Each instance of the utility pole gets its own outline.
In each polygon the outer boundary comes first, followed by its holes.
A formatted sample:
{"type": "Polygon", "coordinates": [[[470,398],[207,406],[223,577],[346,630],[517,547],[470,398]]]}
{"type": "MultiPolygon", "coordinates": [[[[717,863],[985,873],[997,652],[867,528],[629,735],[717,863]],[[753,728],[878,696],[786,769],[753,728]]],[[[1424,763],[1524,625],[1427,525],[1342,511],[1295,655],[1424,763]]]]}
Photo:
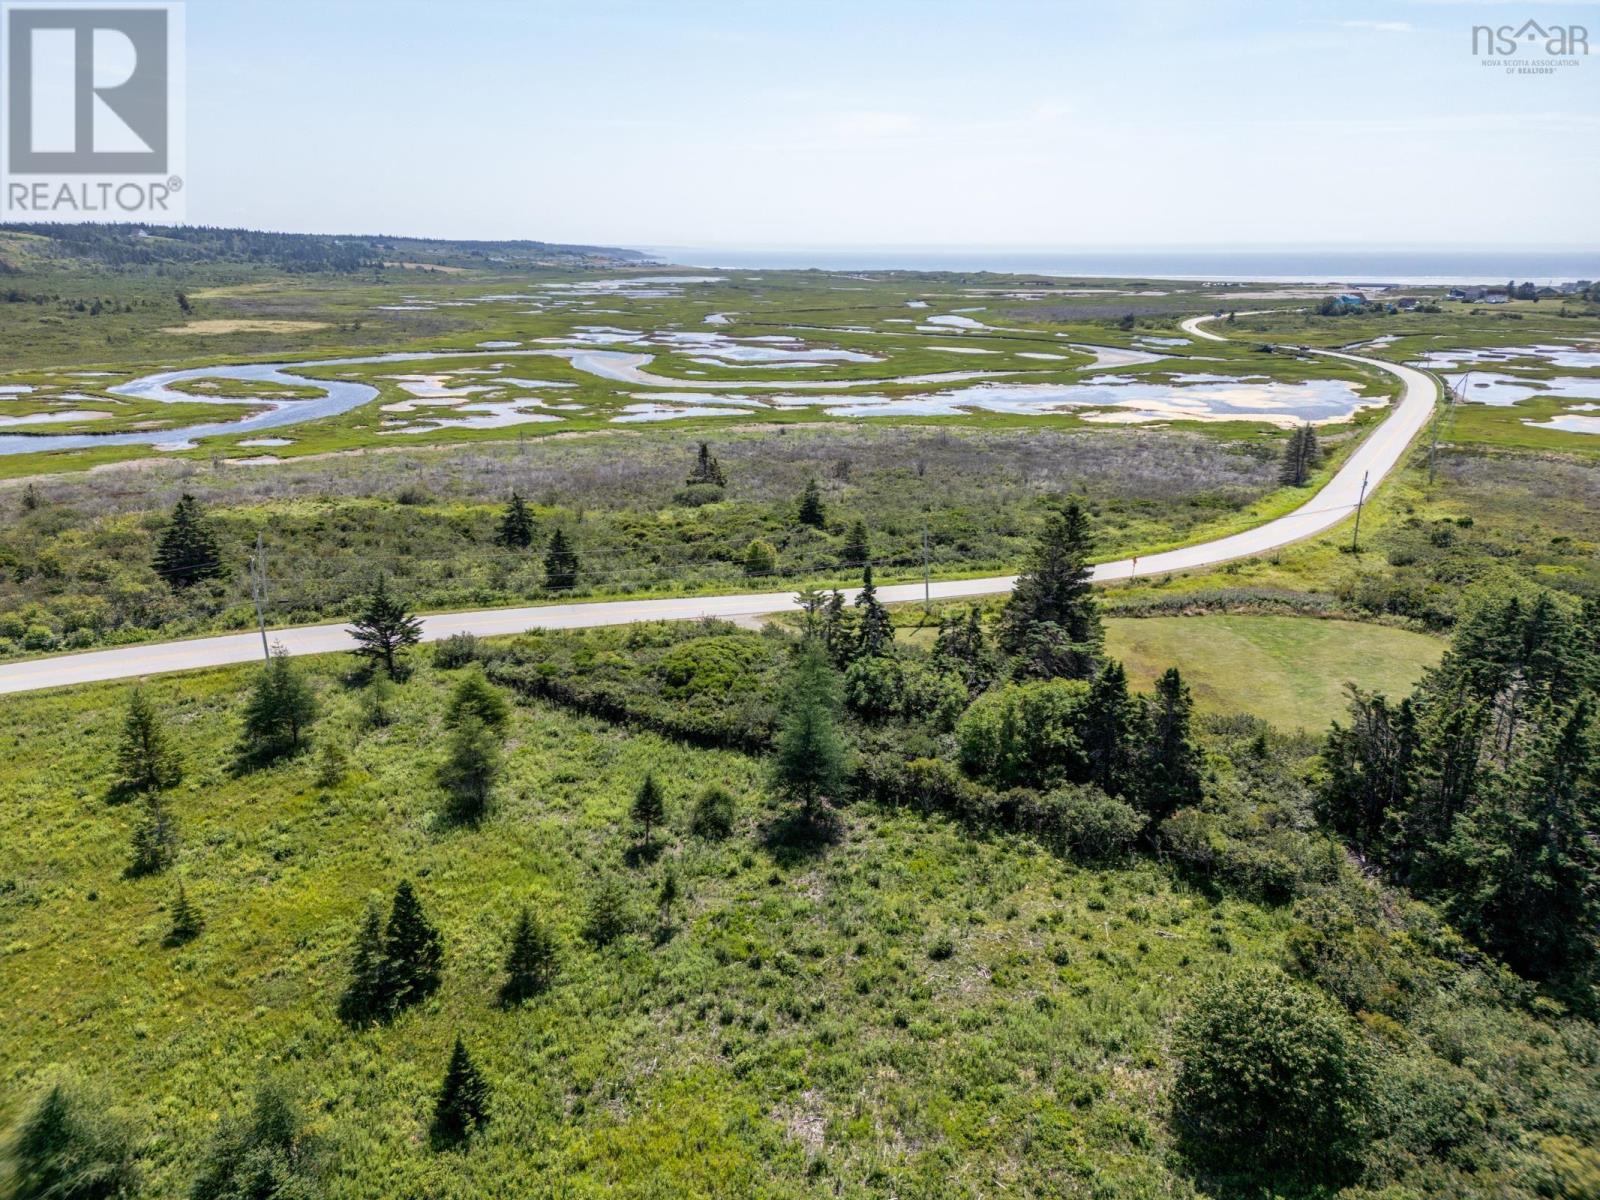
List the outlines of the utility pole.
{"type": "Polygon", "coordinates": [[[1367,490],[1369,473],[1364,471],[1363,479],[1356,509],[1354,531],[1352,545],[1352,552],[1359,552],[1359,531],[1365,492],[1367,490]]]}
{"type": "Polygon", "coordinates": [[[924,574],[924,585],[925,593],[924,604],[925,614],[931,610],[931,588],[929,538],[928,526],[925,519],[922,534],[922,551],[924,574]]]}
{"type": "Polygon", "coordinates": [[[270,664],[271,656],[264,615],[267,598],[266,558],[262,533],[258,531],[255,548],[250,564],[250,579],[252,595],[257,613],[258,621],[265,660],[270,664]]]}

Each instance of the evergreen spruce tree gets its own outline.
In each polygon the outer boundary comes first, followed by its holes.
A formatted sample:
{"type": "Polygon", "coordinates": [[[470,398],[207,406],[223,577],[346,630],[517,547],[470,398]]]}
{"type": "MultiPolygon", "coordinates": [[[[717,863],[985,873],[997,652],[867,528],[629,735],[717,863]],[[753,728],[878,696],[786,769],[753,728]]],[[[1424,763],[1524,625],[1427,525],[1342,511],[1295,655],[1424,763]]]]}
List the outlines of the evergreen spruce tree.
{"type": "Polygon", "coordinates": [[[1130,790],[1135,780],[1139,707],[1129,692],[1125,670],[1119,661],[1109,660],[1093,681],[1086,701],[1080,735],[1083,753],[1088,763],[1091,781],[1109,796],[1121,796],[1130,790]]]}
{"type": "Polygon", "coordinates": [[[452,691],[447,710],[447,718],[452,725],[458,724],[468,716],[475,717],[486,727],[497,730],[503,727],[509,716],[509,707],[503,693],[486,679],[480,666],[474,666],[463,673],[452,691]]]}
{"type": "Polygon", "coordinates": [[[853,659],[858,647],[854,622],[846,611],[844,595],[835,588],[829,597],[822,611],[821,639],[831,661],[841,667],[848,665],[853,659]]]}
{"type": "Polygon", "coordinates": [[[225,1120],[207,1152],[190,1191],[190,1200],[299,1200],[320,1195],[322,1166],[317,1141],[307,1133],[305,1116],[284,1086],[269,1082],[260,1087],[249,1115],[225,1120]]]}
{"type": "Polygon", "coordinates": [[[85,1097],[59,1081],[48,1088],[23,1115],[10,1142],[8,1196],[15,1200],[132,1200],[138,1191],[140,1180],[135,1147],[126,1127],[109,1117],[97,1097],[85,1097]]]}
{"type": "Polygon", "coordinates": [[[430,1138],[435,1149],[449,1149],[460,1145],[489,1120],[489,1087],[468,1054],[458,1034],[437,1098],[430,1130],[430,1138]]]}
{"type": "Polygon", "coordinates": [[[1593,699],[1585,696],[1563,713],[1540,712],[1531,746],[1506,773],[1492,775],[1474,807],[1454,823],[1449,843],[1442,850],[1441,876],[1450,881],[1445,908],[1461,930],[1523,974],[1538,979],[1564,979],[1582,986],[1596,962],[1595,930],[1600,927],[1600,856],[1594,844],[1595,829],[1600,826],[1600,756],[1596,752],[1593,699]]]}
{"type": "Polygon", "coordinates": [[[813,477],[808,480],[799,504],[797,518],[800,524],[820,529],[825,526],[825,509],[817,479],[813,477]]]}
{"type": "Polygon", "coordinates": [[[1415,788],[1419,734],[1414,705],[1409,698],[1394,706],[1380,694],[1367,694],[1350,684],[1349,728],[1335,721],[1325,741],[1323,757],[1327,772],[1318,805],[1319,816],[1364,854],[1375,853],[1390,830],[1391,818],[1405,811],[1415,788]]]}
{"type": "Polygon", "coordinates": [[[851,526],[842,547],[840,565],[847,568],[856,568],[865,567],[870,562],[870,537],[863,521],[857,520],[851,526]]]}
{"type": "Polygon", "coordinates": [[[1148,705],[1148,733],[1140,773],[1140,803],[1152,824],[1158,823],[1182,806],[1196,804],[1201,797],[1200,754],[1191,736],[1192,697],[1177,668],[1171,667],[1158,679],[1155,692],[1148,705]]]}
{"type": "Polygon", "coordinates": [[[383,667],[389,678],[398,679],[399,666],[397,656],[401,650],[417,645],[421,638],[421,621],[408,612],[404,603],[389,592],[386,575],[380,573],[374,588],[366,598],[360,611],[351,624],[351,636],[357,644],[356,653],[383,667]]]}
{"type": "Polygon", "coordinates": [[[583,929],[583,936],[598,948],[604,948],[623,936],[633,927],[634,921],[630,908],[628,894],[620,876],[608,873],[599,880],[589,895],[583,929]]]}
{"type": "Polygon", "coordinates": [[[1092,571],[1089,561],[1092,545],[1088,514],[1075,497],[1048,517],[1002,615],[999,641],[1004,652],[1017,658],[1022,673],[1087,678],[1092,675],[1103,645],[1103,634],[1097,605],[1092,592],[1092,571]]]}
{"type": "Polygon", "coordinates": [[[798,648],[782,695],[772,763],[772,780],[774,789],[798,804],[806,817],[814,817],[821,806],[841,794],[846,776],[846,748],[840,720],[840,683],[821,646],[807,641],[798,648]]]}
{"type": "Polygon", "coordinates": [[[1303,486],[1308,483],[1319,457],[1319,449],[1314,428],[1307,422],[1293,430],[1286,442],[1279,478],[1281,483],[1287,486],[1303,486]]]}
{"type": "Polygon", "coordinates": [[[647,772],[631,803],[630,816],[640,831],[642,842],[647,846],[650,842],[654,827],[665,819],[664,799],[662,791],[653,773],[647,772]]]}
{"type": "Polygon", "coordinates": [[[188,899],[184,884],[180,881],[172,910],[172,919],[170,928],[165,940],[168,946],[177,946],[185,944],[197,937],[204,927],[204,921],[197,907],[188,899]]]}
{"type": "Polygon", "coordinates": [[[520,913],[510,941],[505,962],[506,978],[500,990],[501,1003],[508,1006],[520,1003],[545,990],[553,980],[557,969],[557,946],[554,934],[525,906],[520,913]]]}
{"type": "Polygon", "coordinates": [[[158,538],[152,566],[173,590],[182,590],[203,580],[222,576],[225,572],[219,544],[203,514],[199,501],[190,493],[183,493],[175,506],[167,525],[158,538]]]}
{"type": "Polygon", "coordinates": [[[549,591],[569,591],[576,585],[579,568],[579,559],[564,531],[558,528],[553,532],[544,560],[545,584],[549,591]]]}
{"type": "Polygon", "coordinates": [[[997,666],[994,655],[982,628],[981,612],[977,606],[972,606],[964,617],[942,618],[933,650],[933,658],[941,670],[955,672],[965,683],[969,692],[975,694],[988,686],[995,678],[997,666]]]}
{"type": "Polygon", "coordinates": [[[495,536],[496,544],[509,549],[526,549],[532,545],[535,531],[534,521],[526,503],[517,491],[513,490],[497,525],[495,536]]]}
{"type": "Polygon", "coordinates": [[[130,691],[118,751],[118,789],[129,794],[171,788],[180,781],[182,772],[181,760],[166,731],[158,711],[141,686],[137,685],[130,691]]]}
{"type": "Polygon", "coordinates": [[[892,622],[885,608],[877,599],[871,564],[867,562],[863,569],[863,584],[854,604],[857,609],[856,632],[856,657],[878,657],[889,653],[894,644],[894,632],[892,622]]]}
{"type": "Polygon", "coordinates": [[[690,486],[701,485],[708,485],[721,488],[726,486],[726,477],[717,458],[710,453],[708,443],[700,442],[696,463],[687,477],[686,484],[690,486]]]}
{"type": "Polygon", "coordinates": [[[386,998],[391,1009],[397,1011],[424,999],[439,987],[443,958],[442,943],[437,929],[428,921],[409,881],[403,881],[397,886],[384,936],[384,977],[386,998]]]}
{"type": "Polygon", "coordinates": [[[244,709],[241,752],[247,758],[266,760],[297,752],[302,747],[306,732],[318,713],[314,692],[282,645],[274,646],[271,661],[256,672],[244,709]]]}
{"type": "Polygon", "coordinates": [[[389,1006],[382,919],[377,908],[369,905],[357,935],[348,982],[340,998],[338,1011],[341,1020],[352,1026],[362,1026],[387,1016],[389,1006]]]}
{"type": "Polygon", "coordinates": [[[448,794],[447,816],[459,825],[479,822],[488,811],[494,787],[502,768],[500,745],[494,733],[470,712],[462,716],[450,734],[446,758],[439,768],[439,781],[448,794]]]}
{"type": "Polygon", "coordinates": [[[176,827],[157,793],[147,793],[144,799],[144,810],[134,828],[130,861],[126,871],[128,877],[137,878],[159,873],[169,867],[176,855],[176,827]]]}

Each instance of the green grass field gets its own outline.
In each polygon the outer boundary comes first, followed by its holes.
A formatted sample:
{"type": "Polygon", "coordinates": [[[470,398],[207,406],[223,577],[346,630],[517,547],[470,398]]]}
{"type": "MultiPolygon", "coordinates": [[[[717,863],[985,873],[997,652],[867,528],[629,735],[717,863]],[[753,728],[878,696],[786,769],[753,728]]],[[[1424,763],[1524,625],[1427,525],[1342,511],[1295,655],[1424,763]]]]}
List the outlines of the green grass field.
{"type": "Polygon", "coordinates": [[[760,764],[740,755],[694,750],[539,707],[516,709],[509,735],[510,771],[495,816],[475,831],[440,827],[429,767],[438,756],[445,679],[426,669],[401,689],[394,726],[362,733],[339,677],[347,661],[315,664],[326,713],[316,738],[350,746],[352,769],[340,784],[319,786],[315,755],[242,778],[227,769],[245,671],[214,671],[149,684],[184,745],[188,778],[172,798],[182,849],[168,875],[123,879],[133,809],[105,799],[122,686],[8,699],[0,755],[8,765],[0,832],[8,849],[0,894],[0,1043],[6,1120],[55,1064],[102,1084],[151,1135],[144,1149],[151,1195],[179,1195],[218,1118],[244,1104],[264,1076],[289,1081],[339,1162],[329,1196],[469,1195],[1056,1195],[1063,1178],[1114,1196],[1182,1193],[1160,1114],[1167,1024],[1192,988],[1224,966],[1276,957],[1287,914],[1196,894],[1147,867],[1085,872],[1015,836],[978,836],[939,820],[851,809],[843,844],[814,859],[767,850],[760,764]],[[351,1033],[333,1013],[359,916],[409,878],[446,940],[445,985],[434,999],[386,1027],[351,1033]],[[428,1104],[458,1031],[494,1085],[492,1125],[469,1154],[434,1155],[424,1146],[428,1104]],[[505,936],[521,904],[533,904],[561,931],[562,974],[548,996],[508,1013],[493,1004],[505,936]],[[651,902],[662,864],[625,865],[625,804],[647,768],[667,782],[671,830],[664,856],[677,862],[686,896],[662,933],[651,902]],[[586,896],[600,870],[622,873],[642,932],[600,952],[578,938],[586,896]],[[688,799],[714,781],[740,797],[739,831],[728,843],[701,842],[682,833],[688,799]],[[176,950],[161,945],[178,879],[207,920],[199,940],[176,950]],[[936,962],[928,945],[946,934],[955,952],[936,962]]]}
{"type": "Polygon", "coordinates": [[[1345,715],[1347,680],[1395,698],[1407,694],[1426,669],[1436,663],[1445,645],[1440,639],[1402,629],[1345,621],[1270,615],[1220,615],[1203,617],[1114,618],[1106,622],[1107,653],[1123,661],[1132,687],[1146,691],[1165,668],[1176,663],[1193,690],[1198,709],[1214,712],[1243,711],[1285,729],[1319,730],[1345,715]]]}

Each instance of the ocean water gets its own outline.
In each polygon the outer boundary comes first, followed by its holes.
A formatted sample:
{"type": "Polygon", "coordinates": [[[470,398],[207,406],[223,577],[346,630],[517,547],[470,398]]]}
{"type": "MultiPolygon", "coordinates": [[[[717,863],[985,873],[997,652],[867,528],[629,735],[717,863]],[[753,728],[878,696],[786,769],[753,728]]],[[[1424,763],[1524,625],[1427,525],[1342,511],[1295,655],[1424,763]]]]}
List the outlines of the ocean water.
{"type": "Polygon", "coordinates": [[[1563,250],[1541,249],[1335,249],[1193,248],[1111,250],[1070,249],[867,247],[745,247],[657,246],[639,248],[661,261],[699,268],[750,270],[766,269],[879,270],[988,272],[1047,276],[1364,284],[1499,284],[1511,279],[1549,284],[1581,279],[1600,280],[1600,248],[1563,250]]]}

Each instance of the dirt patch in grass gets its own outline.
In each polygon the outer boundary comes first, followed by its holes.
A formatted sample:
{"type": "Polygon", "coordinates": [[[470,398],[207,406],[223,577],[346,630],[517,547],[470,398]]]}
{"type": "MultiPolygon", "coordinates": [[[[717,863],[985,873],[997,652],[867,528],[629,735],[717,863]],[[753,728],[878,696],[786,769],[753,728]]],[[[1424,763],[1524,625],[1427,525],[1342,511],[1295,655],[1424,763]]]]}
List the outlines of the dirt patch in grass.
{"type": "Polygon", "coordinates": [[[238,319],[208,319],[191,321],[183,325],[164,327],[162,332],[180,335],[197,335],[204,336],[240,333],[280,333],[323,330],[330,327],[327,322],[295,320],[238,319]]]}

